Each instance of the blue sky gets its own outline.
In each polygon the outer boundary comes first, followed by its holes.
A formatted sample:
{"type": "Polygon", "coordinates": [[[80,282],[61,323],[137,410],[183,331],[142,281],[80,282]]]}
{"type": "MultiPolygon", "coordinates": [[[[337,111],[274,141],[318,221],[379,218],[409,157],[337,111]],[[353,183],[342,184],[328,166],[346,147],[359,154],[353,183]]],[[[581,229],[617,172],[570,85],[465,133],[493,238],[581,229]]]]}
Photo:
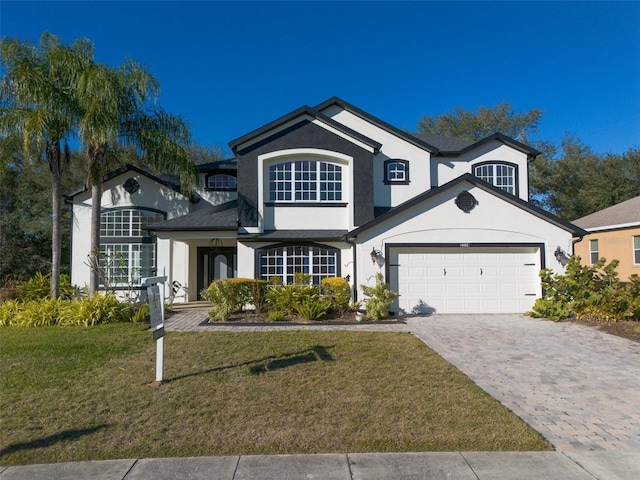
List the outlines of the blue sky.
{"type": "Polygon", "coordinates": [[[335,95],[398,127],[414,130],[420,117],[451,111],[454,106],[476,110],[479,105],[490,106],[502,101],[510,102],[518,112],[538,107],[545,111],[537,138],[558,142],[568,131],[600,153],[621,153],[640,144],[640,2],[286,2],[140,1],[0,1],[0,34],[35,41],[47,29],[68,43],[81,36],[95,42],[96,60],[114,65],[132,57],[158,77],[162,88],[160,103],[166,109],[187,119],[197,143],[223,145],[303,105],[314,106],[335,95]]]}

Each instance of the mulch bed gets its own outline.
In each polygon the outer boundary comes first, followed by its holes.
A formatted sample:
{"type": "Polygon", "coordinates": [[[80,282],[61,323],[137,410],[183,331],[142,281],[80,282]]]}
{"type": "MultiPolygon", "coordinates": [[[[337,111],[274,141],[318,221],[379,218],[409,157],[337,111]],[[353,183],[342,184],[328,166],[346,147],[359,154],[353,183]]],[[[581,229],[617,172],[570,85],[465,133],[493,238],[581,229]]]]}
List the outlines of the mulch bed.
{"type": "Polygon", "coordinates": [[[625,338],[640,343],[640,321],[628,321],[608,322],[584,319],[582,320],[572,319],[566,321],[569,321],[589,326],[613,335],[625,338]]]}

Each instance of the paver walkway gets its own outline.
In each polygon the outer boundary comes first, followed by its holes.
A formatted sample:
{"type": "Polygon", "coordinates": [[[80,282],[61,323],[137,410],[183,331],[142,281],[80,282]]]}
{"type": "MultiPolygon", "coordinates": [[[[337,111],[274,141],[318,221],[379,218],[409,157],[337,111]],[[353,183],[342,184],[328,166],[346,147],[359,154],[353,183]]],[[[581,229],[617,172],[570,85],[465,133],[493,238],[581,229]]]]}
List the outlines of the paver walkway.
{"type": "Polygon", "coordinates": [[[473,380],[478,385],[538,431],[560,451],[593,450],[622,451],[640,451],[640,344],[600,332],[592,328],[572,323],[557,323],[516,315],[438,315],[408,318],[406,323],[388,324],[364,323],[360,325],[322,325],[314,324],[299,326],[276,325],[270,326],[201,325],[206,319],[206,309],[183,310],[166,321],[165,329],[177,331],[250,331],[270,329],[315,329],[326,330],[349,329],[384,331],[406,331],[414,334],[473,380]]]}

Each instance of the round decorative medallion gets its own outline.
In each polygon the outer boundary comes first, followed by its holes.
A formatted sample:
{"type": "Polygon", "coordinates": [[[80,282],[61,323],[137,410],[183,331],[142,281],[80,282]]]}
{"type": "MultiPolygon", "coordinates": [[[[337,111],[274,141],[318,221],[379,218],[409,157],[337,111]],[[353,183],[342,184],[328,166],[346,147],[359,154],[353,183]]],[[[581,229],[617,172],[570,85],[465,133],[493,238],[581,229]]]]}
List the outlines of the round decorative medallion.
{"type": "Polygon", "coordinates": [[[135,178],[131,177],[132,178],[127,179],[123,185],[123,189],[130,194],[137,192],[140,187],[139,183],[138,182],[135,178]]]}
{"type": "Polygon", "coordinates": [[[467,191],[463,191],[456,197],[455,202],[460,209],[466,213],[469,213],[477,205],[477,201],[474,196],[467,191]]]}

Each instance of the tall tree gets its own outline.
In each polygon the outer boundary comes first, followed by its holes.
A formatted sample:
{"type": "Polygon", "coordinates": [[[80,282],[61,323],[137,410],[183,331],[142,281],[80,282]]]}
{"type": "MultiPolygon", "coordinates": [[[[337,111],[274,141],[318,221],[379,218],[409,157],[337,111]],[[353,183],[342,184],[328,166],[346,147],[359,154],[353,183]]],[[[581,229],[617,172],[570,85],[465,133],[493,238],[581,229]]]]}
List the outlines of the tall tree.
{"type": "Polygon", "coordinates": [[[41,37],[39,45],[4,37],[0,42],[0,58],[6,72],[0,83],[0,131],[2,135],[1,146],[3,163],[8,162],[6,152],[17,137],[21,137],[24,150],[31,159],[43,159],[51,172],[52,237],[51,244],[51,296],[57,298],[59,294],[59,283],[61,259],[62,172],[69,155],[67,140],[73,129],[77,116],[77,106],[69,94],[69,86],[74,84],[78,78],[80,65],[93,53],[93,46],[86,40],[79,40],[68,46],[61,43],[57,37],[46,32],[41,37]]]}
{"type": "Polygon", "coordinates": [[[100,241],[100,221],[102,190],[102,178],[104,174],[109,151],[118,145],[133,146],[144,155],[146,162],[172,173],[180,173],[185,187],[193,184],[198,176],[186,149],[190,142],[189,128],[181,118],[169,114],[156,105],[159,89],[158,82],[152,75],[131,60],[116,69],[91,61],[85,65],[73,93],[80,107],[79,138],[87,153],[88,182],[91,188],[92,198],[91,241],[90,263],[93,267],[89,288],[91,293],[97,292],[99,279],[97,270],[100,241]]]}
{"type": "Polygon", "coordinates": [[[569,221],[582,217],[616,204],[640,194],[640,150],[633,148],[621,155],[601,155],[596,153],[576,137],[569,135],[563,139],[557,156],[538,159],[532,164],[530,172],[530,184],[542,207],[569,221]]]}
{"type": "Polygon", "coordinates": [[[452,112],[433,116],[424,115],[418,122],[418,132],[463,139],[471,141],[477,141],[496,133],[501,133],[524,143],[529,142],[532,135],[537,132],[538,124],[544,112],[537,108],[525,113],[515,113],[510,103],[503,102],[491,107],[480,106],[476,112],[458,107],[454,107],[452,112]]]}

